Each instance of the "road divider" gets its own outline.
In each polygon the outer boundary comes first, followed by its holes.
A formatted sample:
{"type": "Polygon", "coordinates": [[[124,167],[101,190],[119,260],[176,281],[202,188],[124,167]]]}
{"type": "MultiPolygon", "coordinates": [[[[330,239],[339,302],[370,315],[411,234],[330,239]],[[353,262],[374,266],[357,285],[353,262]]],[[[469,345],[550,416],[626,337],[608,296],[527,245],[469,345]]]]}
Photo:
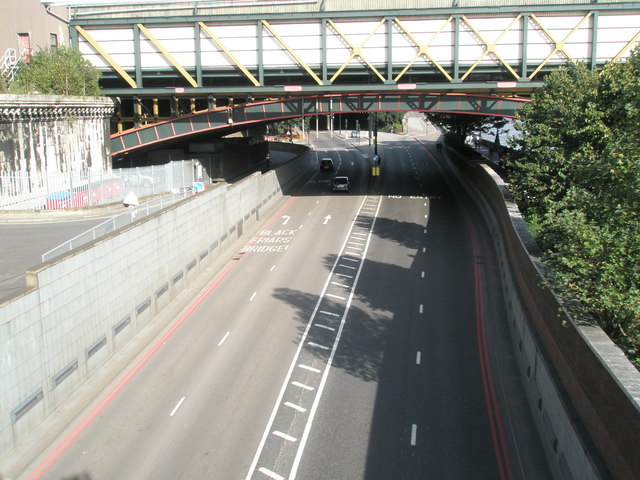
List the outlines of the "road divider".
{"type": "Polygon", "coordinates": [[[258,479],[257,473],[270,472],[275,475],[292,480],[296,478],[297,472],[330,369],[338,346],[364,262],[381,201],[380,197],[366,197],[362,203],[325,282],[323,289],[307,324],[280,391],[245,480],[258,479]],[[285,430],[300,441],[294,455],[289,449],[283,450],[283,444],[273,443],[271,432],[276,424],[281,431],[285,430]],[[285,409],[291,410],[291,398],[296,398],[296,408],[304,409],[305,418],[297,417],[295,422],[291,423],[290,416],[285,409]],[[351,284],[346,284],[343,276],[339,282],[337,269],[346,268],[357,270],[351,284]],[[358,238],[366,239],[361,254],[347,252],[348,244],[358,238]],[[308,393],[302,396],[291,391],[291,386],[308,393]],[[322,315],[322,323],[316,323],[316,315],[322,315]],[[341,294],[329,293],[339,288],[341,294]],[[315,372],[318,376],[309,376],[308,372],[315,372]],[[322,368],[311,367],[307,365],[318,365],[322,368]],[[305,371],[298,373],[300,368],[305,371]]]}

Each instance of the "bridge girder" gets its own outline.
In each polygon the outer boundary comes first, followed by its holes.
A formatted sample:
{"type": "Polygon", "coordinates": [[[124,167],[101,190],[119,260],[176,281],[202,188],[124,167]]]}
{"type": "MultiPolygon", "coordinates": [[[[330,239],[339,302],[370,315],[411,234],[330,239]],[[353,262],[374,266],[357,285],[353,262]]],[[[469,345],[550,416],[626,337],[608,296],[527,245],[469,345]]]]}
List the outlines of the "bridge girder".
{"type": "Polygon", "coordinates": [[[567,62],[585,61],[592,68],[599,68],[607,61],[625,57],[640,38],[640,3],[630,2],[568,5],[541,5],[394,10],[236,14],[202,14],[196,8],[193,15],[144,16],[143,10],[129,16],[71,15],[70,38],[103,73],[102,86],[106,95],[124,97],[227,97],[267,98],[286,94],[287,89],[298,88],[306,94],[342,93],[364,91],[395,91],[408,85],[435,92],[470,92],[525,96],[541,84],[542,77],[553,68],[567,62]]]}
{"type": "Polygon", "coordinates": [[[514,117],[516,112],[527,101],[522,99],[477,95],[412,92],[410,93],[303,96],[272,101],[238,105],[199,112],[193,114],[116,134],[111,136],[111,152],[113,157],[120,157],[136,150],[156,147],[161,144],[198,135],[215,133],[221,136],[254,125],[307,116],[388,111],[413,111],[503,116],[514,117]]]}

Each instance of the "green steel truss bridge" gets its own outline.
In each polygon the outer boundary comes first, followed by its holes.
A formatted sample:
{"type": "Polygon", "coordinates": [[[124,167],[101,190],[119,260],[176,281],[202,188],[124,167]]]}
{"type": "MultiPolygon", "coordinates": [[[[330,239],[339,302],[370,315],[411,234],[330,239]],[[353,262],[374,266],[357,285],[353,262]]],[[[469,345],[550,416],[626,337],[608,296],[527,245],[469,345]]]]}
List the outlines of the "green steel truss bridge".
{"type": "Polygon", "coordinates": [[[222,135],[257,124],[298,117],[350,113],[389,111],[424,111],[448,113],[459,113],[513,117],[526,100],[521,99],[479,95],[428,93],[384,93],[380,94],[355,94],[312,96],[251,103],[202,111],[170,120],[135,128],[112,136],[111,143],[112,156],[118,156],[143,148],[148,148],[158,144],[187,137],[191,137],[212,132],[222,135]]]}
{"type": "MultiPolygon", "coordinates": [[[[297,111],[311,110],[321,101],[300,99],[330,95],[364,95],[375,94],[384,99],[413,92],[422,95],[459,94],[504,97],[528,97],[554,67],[580,61],[597,70],[609,61],[624,60],[640,39],[640,2],[572,0],[380,0],[175,0],[168,3],[148,0],[117,2],[110,0],[41,0],[43,4],[69,6],[69,39],[102,73],[101,85],[106,95],[120,98],[117,130],[147,125],[205,111],[233,108],[237,105],[282,100],[283,110],[289,108],[286,98],[297,98],[297,111]]],[[[240,113],[225,113],[232,119],[240,113]]]]}

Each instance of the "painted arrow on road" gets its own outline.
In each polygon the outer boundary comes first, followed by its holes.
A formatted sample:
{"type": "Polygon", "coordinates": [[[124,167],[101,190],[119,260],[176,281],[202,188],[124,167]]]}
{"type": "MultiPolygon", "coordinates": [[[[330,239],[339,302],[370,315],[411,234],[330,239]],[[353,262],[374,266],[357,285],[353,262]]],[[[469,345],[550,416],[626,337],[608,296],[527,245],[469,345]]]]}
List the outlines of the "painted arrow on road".
{"type": "Polygon", "coordinates": [[[326,225],[330,219],[332,219],[331,215],[327,215],[324,219],[323,224],[326,225]]]}

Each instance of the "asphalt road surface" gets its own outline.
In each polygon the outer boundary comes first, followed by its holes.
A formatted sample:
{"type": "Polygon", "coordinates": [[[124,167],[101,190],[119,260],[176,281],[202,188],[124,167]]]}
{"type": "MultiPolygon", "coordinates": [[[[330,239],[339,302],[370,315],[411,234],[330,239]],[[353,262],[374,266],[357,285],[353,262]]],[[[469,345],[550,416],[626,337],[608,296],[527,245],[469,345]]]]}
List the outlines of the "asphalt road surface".
{"type": "Polygon", "coordinates": [[[382,135],[378,150],[382,157],[381,176],[373,177],[368,157],[369,147],[324,134],[313,140],[319,158],[333,157],[336,171],[319,172],[282,206],[173,321],[94,403],[44,452],[20,478],[66,479],[84,473],[91,479],[550,479],[510,348],[499,275],[489,236],[469,198],[461,191],[443,155],[432,140],[382,135]],[[350,176],[350,193],[332,193],[329,182],[334,175],[350,176]]]}

